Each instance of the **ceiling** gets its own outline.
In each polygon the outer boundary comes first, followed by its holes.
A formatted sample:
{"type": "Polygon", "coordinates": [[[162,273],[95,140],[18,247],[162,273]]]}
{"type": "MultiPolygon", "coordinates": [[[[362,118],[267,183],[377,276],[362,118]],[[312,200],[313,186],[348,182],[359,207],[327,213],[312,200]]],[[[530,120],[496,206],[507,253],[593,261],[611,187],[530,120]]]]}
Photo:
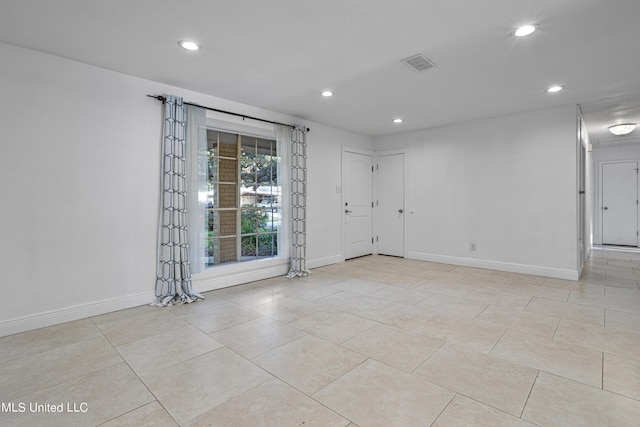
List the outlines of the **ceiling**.
{"type": "Polygon", "coordinates": [[[638,52],[640,8],[639,0],[297,0],[19,0],[0,0],[0,41],[125,73],[319,122],[371,136],[384,135],[548,107],[580,104],[592,139],[608,138],[606,127],[615,122],[640,122],[640,56],[638,52]],[[436,64],[436,68],[418,73],[400,61],[419,52],[436,64]],[[539,29],[530,37],[518,38],[511,35],[517,26],[534,22],[539,29]],[[196,53],[179,49],[177,42],[184,39],[196,40],[203,48],[196,53]],[[565,86],[565,90],[552,95],[545,91],[553,83],[565,86]],[[336,95],[323,99],[319,93],[330,88],[336,95]],[[391,123],[396,116],[405,119],[403,124],[391,123]]]}

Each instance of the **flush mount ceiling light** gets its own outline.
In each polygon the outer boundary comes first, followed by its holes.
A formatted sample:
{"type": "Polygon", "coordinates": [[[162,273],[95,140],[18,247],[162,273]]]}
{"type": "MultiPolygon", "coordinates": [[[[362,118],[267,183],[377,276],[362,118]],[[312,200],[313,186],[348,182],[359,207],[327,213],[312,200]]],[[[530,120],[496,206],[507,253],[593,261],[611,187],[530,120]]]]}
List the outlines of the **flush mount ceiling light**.
{"type": "Polygon", "coordinates": [[[619,124],[613,125],[608,128],[611,133],[617,136],[626,135],[634,131],[636,127],[636,124],[632,123],[626,123],[624,124],[619,124]]]}
{"type": "Polygon", "coordinates": [[[564,87],[559,85],[555,85],[548,88],[547,91],[549,93],[556,93],[564,89],[564,87]]]}
{"type": "Polygon", "coordinates": [[[330,97],[334,95],[335,94],[331,91],[328,90],[324,91],[320,94],[324,97],[330,97]]]}
{"type": "Polygon", "coordinates": [[[192,41],[184,40],[183,40],[178,43],[180,47],[181,47],[186,50],[192,51],[196,51],[199,50],[200,46],[196,43],[192,41]]]}
{"type": "Polygon", "coordinates": [[[401,118],[395,118],[393,121],[393,123],[400,124],[398,123],[403,123],[403,119],[401,118]]]}
{"type": "Polygon", "coordinates": [[[524,37],[529,35],[536,31],[536,26],[532,25],[525,25],[516,29],[514,33],[515,36],[520,37],[524,37]]]}

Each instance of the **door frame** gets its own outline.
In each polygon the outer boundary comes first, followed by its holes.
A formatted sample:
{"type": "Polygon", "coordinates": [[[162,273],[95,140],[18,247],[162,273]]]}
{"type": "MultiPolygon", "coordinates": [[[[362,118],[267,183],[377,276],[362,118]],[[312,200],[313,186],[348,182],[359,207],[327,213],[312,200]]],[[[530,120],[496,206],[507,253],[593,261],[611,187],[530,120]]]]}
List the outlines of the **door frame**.
{"type": "MultiPolygon", "coordinates": [[[[346,248],[347,247],[344,214],[346,193],[345,154],[347,152],[371,156],[372,164],[375,164],[375,151],[343,145],[341,152],[341,184],[340,191],[341,195],[340,212],[341,222],[340,220],[341,234],[341,258],[343,262],[347,259],[346,256],[347,251],[346,248]]],[[[374,236],[375,218],[375,210],[372,208],[371,215],[371,235],[374,236]]],[[[372,199],[375,194],[374,190],[374,178],[372,172],[371,177],[371,189],[372,199]]],[[[376,253],[375,243],[372,248],[372,253],[376,253]]]]}
{"type": "MultiPolygon", "coordinates": [[[[408,151],[406,148],[383,150],[375,152],[375,156],[374,161],[376,165],[376,176],[374,179],[374,199],[379,200],[379,194],[377,180],[377,172],[378,158],[384,156],[402,154],[403,156],[403,206],[402,208],[404,212],[402,232],[403,236],[403,258],[407,258],[408,254],[408,240],[407,229],[408,215],[410,215],[407,209],[409,205],[408,195],[406,190],[408,181],[408,165],[407,167],[408,151]]],[[[373,226],[374,235],[378,236],[376,209],[374,209],[374,221],[373,226]]],[[[377,239],[374,246],[375,254],[378,254],[378,244],[377,239]]]]}
{"type": "Polygon", "coordinates": [[[577,199],[578,231],[578,274],[581,275],[586,260],[590,254],[591,248],[591,238],[589,230],[591,229],[590,219],[588,217],[588,205],[589,197],[588,190],[590,186],[589,181],[587,162],[589,161],[589,150],[588,136],[581,112],[580,108],[578,105],[577,136],[577,185],[578,195],[577,199]]]}
{"type": "MultiPolygon", "coordinates": [[[[597,188],[595,193],[596,197],[594,208],[597,212],[594,216],[595,220],[598,222],[597,227],[593,227],[597,232],[597,236],[594,236],[594,243],[603,245],[603,226],[604,228],[603,219],[603,187],[604,175],[603,173],[604,165],[609,164],[619,164],[636,162],[639,168],[640,166],[640,159],[636,158],[628,158],[630,159],[616,160],[609,160],[599,161],[597,165],[597,188]]],[[[640,200],[640,177],[637,186],[637,196],[640,200]]],[[[640,226],[640,211],[636,218],[637,226],[640,226]]],[[[639,237],[637,245],[640,245],[640,239],[639,237]]]]}

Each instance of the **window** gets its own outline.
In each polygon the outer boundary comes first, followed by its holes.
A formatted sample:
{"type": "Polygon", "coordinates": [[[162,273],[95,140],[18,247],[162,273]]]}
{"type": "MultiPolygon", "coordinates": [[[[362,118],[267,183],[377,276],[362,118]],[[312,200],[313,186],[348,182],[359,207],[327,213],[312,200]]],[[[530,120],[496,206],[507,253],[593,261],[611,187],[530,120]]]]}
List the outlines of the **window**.
{"type": "Polygon", "coordinates": [[[281,223],[281,187],[278,181],[278,167],[280,160],[277,152],[275,140],[241,134],[207,129],[207,188],[206,201],[205,266],[212,266],[278,256],[278,233],[281,223]]]}

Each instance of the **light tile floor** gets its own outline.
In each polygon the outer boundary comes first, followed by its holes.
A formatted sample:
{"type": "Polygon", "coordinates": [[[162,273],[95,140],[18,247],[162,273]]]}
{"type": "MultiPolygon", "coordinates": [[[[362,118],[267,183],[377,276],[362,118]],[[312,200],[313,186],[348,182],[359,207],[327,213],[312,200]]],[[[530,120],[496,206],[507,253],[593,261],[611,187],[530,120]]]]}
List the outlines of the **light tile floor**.
{"type": "Polygon", "coordinates": [[[291,280],[276,278],[206,293],[206,301],[163,309],[145,306],[6,337],[0,339],[0,425],[13,426],[333,426],[365,427],[372,426],[640,426],[640,252],[595,249],[579,282],[380,256],[369,256],[314,270],[308,278],[291,280]]]}

